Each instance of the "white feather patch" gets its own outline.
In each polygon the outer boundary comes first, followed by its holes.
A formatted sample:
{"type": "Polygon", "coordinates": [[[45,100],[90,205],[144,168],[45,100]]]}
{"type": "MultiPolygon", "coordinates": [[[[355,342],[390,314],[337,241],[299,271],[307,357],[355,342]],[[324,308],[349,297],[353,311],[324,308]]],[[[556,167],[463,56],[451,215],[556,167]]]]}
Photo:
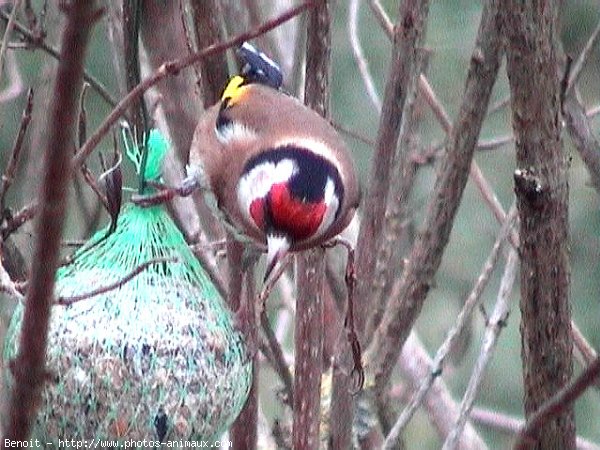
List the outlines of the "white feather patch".
{"type": "Polygon", "coordinates": [[[315,237],[320,236],[325,233],[328,228],[332,225],[335,219],[335,215],[339,208],[339,200],[335,192],[335,185],[333,180],[328,176],[325,188],[324,198],[324,202],[326,206],[326,210],[321,223],[315,234],[315,237]]]}
{"type": "Polygon", "coordinates": [[[215,128],[215,133],[217,138],[223,146],[229,145],[234,142],[238,142],[242,141],[249,143],[258,138],[257,135],[253,129],[244,124],[234,121],[215,128]]]}
{"type": "Polygon", "coordinates": [[[238,203],[243,213],[249,221],[252,221],[249,211],[251,203],[256,199],[265,197],[270,190],[273,184],[286,182],[297,172],[298,168],[295,162],[290,159],[284,159],[276,163],[270,162],[264,162],[254,167],[245,175],[240,179],[237,189],[237,195],[238,203]]]}

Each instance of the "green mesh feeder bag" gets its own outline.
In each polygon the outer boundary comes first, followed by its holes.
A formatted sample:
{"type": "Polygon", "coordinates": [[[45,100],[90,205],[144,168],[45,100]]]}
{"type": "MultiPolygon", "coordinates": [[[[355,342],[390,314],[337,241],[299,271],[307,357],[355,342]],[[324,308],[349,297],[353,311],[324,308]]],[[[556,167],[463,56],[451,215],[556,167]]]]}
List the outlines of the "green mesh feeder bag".
{"type": "MultiPolygon", "coordinates": [[[[176,439],[217,440],[237,417],[247,398],[251,383],[251,364],[242,335],[234,328],[232,315],[186,243],[181,233],[162,206],[144,208],[128,204],[121,213],[115,231],[106,237],[106,230],[101,230],[76,252],[72,263],[57,270],[56,298],[72,298],[119,282],[150,261],[155,261],[119,287],[65,306],[53,305],[48,341],[47,368],[51,376],[45,387],[34,434],[45,442],[61,439],[107,438],[169,440],[176,439]]],[[[150,134],[147,174],[157,174],[167,145],[157,131],[150,134]]],[[[11,322],[5,353],[6,360],[15,357],[24,306],[19,305],[11,322]]]]}

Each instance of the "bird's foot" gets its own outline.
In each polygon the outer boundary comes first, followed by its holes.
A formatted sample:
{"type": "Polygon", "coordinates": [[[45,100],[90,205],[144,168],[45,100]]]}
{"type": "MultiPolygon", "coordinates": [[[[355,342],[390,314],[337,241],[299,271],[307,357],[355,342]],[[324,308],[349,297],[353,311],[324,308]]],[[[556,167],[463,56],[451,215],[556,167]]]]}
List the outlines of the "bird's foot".
{"type": "Polygon", "coordinates": [[[148,181],[147,184],[151,187],[155,188],[157,192],[145,195],[133,195],[131,198],[132,203],[142,207],[149,207],[164,203],[177,196],[184,197],[191,195],[199,186],[197,182],[194,178],[189,177],[184,179],[180,185],[176,186],[168,186],[162,183],[153,181],[148,181]]]}

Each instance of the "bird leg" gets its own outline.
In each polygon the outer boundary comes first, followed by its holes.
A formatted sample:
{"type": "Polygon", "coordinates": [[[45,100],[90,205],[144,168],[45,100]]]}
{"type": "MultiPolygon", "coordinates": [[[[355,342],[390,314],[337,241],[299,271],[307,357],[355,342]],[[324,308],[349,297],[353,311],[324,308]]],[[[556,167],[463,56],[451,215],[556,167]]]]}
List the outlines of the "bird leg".
{"type": "Polygon", "coordinates": [[[147,185],[158,190],[155,193],[146,195],[133,195],[131,198],[132,203],[142,207],[146,207],[153,206],[167,202],[176,196],[182,197],[186,197],[192,194],[196,190],[200,188],[200,186],[196,178],[192,177],[187,177],[177,186],[168,186],[162,183],[154,181],[147,181],[147,185]]]}
{"type": "Polygon", "coordinates": [[[270,273],[269,277],[264,280],[263,287],[258,297],[259,303],[259,314],[264,313],[266,301],[274,287],[276,283],[283,273],[288,267],[291,259],[288,253],[281,262],[277,266],[275,271],[270,273]]]}
{"type": "Polygon", "coordinates": [[[355,327],[354,312],[354,296],[356,280],[355,263],[355,250],[350,242],[338,236],[322,246],[325,248],[331,248],[337,245],[342,245],[347,251],[347,260],[345,272],[345,281],[347,289],[347,307],[344,325],[347,334],[347,338],[350,345],[354,364],[352,371],[352,376],[356,378],[357,392],[363,389],[365,376],[362,361],[361,347],[355,327]]]}

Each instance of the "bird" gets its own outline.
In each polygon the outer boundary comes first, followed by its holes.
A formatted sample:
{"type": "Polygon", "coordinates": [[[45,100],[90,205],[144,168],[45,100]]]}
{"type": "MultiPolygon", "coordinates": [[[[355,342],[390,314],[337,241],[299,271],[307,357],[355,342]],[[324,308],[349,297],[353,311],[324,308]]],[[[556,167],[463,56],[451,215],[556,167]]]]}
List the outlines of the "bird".
{"type": "Polygon", "coordinates": [[[280,89],[281,77],[274,68],[277,64],[248,44],[240,48],[246,63],[240,74],[231,78],[225,88],[219,102],[206,110],[198,121],[192,140],[187,170],[188,175],[187,184],[200,187],[212,197],[218,214],[223,218],[226,226],[239,240],[250,243],[267,254],[266,280],[288,253],[301,251],[325,244],[348,226],[359,206],[361,193],[357,172],[349,151],[342,138],[327,120],[295,98],[280,89]]]}

